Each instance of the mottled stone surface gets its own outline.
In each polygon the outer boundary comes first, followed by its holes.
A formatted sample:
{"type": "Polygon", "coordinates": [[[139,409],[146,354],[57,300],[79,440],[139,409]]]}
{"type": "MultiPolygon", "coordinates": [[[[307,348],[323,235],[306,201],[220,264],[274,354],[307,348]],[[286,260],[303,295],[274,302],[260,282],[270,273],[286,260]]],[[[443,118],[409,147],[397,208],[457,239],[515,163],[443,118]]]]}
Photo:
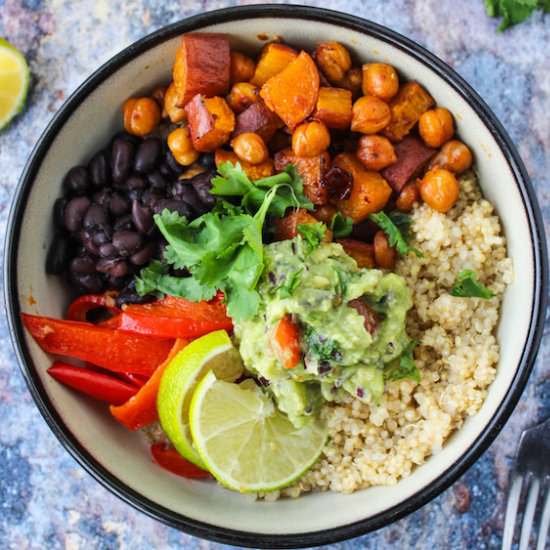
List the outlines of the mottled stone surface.
{"type": "MultiPolygon", "coordinates": [[[[221,546],[196,539],[153,521],[118,500],[89,477],[61,447],[37,411],[19,373],[9,340],[5,319],[0,312],[0,538],[0,548],[72,549],[213,548],[221,546]]],[[[502,120],[517,145],[538,191],[546,222],[550,223],[550,143],[550,17],[535,16],[527,23],[504,34],[496,34],[496,22],[485,17],[481,0],[328,0],[307,3],[358,14],[388,26],[421,43],[450,64],[474,86],[502,120]]],[[[34,79],[28,109],[0,138],[0,235],[4,232],[9,201],[25,162],[40,133],[67,96],[100,64],[129,44],[161,26],[197,12],[252,2],[229,0],[109,0],[87,1],[55,0],[0,0],[0,34],[21,48],[29,60],[34,79]]],[[[416,513],[378,532],[331,548],[438,548],[498,548],[500,541],[508,470],[521,430],[550,414],[550,344],[545,341],[534,373],[517,409],[497,440],[476,464],[454,486],[416,513]]]]}

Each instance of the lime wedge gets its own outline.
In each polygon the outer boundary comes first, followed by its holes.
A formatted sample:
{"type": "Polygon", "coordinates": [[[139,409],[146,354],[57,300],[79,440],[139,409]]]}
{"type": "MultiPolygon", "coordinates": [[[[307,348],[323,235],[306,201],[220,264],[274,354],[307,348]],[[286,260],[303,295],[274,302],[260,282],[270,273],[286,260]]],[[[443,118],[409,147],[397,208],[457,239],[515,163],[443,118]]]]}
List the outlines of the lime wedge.
{"type": "Polygon", "coordinates": [[[30,76],[29,68],[23,54],[8,42],[4,39],[0,38],[0,130],[7,126],[14,117],[23,109],[25,102],[29,86],[30,76]]]}
{"type": "Polygon", "coordinates": [[[325,444],[327,432],[321,422],[313,417],[302,428],[295,428],[285,415],[277,410],[270,398],[248,380],[240,384],[230,383],[217,379],[214,373],[210,371],[199,384],[192,398],[190,412],[190,423],[194,444],[204,464],[220,483],[229,488],[241,492],[266,492],[280,489],[291,484],[310,468],[319,456],[325,444]]]}
{"type": "Polygon", "coordinates": [[[233,346],[231,340],[225,331],[221,330],[206,335],[193,341],[177,354],[166,368],[162,376],[157,397],[157,408],[162,428],[178,452],[185,458],[200,467],[205,468],[199,456],[193,447],[189,426],[189,407],[192,395],[197,383],[212,369],[220,379],[233,381],[240,377],[243,371],[243,367],[239,353],[233,346]]]}

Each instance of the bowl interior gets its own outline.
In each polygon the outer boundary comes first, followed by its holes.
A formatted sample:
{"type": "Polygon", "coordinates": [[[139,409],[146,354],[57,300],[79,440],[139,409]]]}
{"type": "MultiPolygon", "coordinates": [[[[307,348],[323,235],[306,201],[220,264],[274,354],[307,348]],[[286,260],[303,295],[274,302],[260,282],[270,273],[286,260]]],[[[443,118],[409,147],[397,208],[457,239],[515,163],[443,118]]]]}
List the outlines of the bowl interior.
{"type": "MultiPolygon", "coordinates": [[[[512,170],[493,136],[473,109],[458,92],[427,66],[401,49],[386,42],[340,25],[310,20],[273,17],[228,21],[204,28],[204,30],[229,33],[234,46],[256,53],[261,45],[257,34],[280,35],[291,44],[311,49],[319,39],[340,41],[347,45],[362,62],[369,60],[386,61],[394,65],[407,79],[414,79],[426,86],[438,103],[447,107],[455,114],[460,135],[473,149],[483,191],[499,212],[508,241],[509,255],[513,258],[515,278],[505,294],[498,334],[501,347],[501,358],[496,379],[480,412],[468,420],[439,453],[396,486],[363,490],[351,495],[317,493],[298,500],[285,499],[273,503],[257,502],[251,497],[230,492],[213,483],[195,482],[174,477],[151,463],[145,439],[120,427],[110,417],[106,409],[67,390],[44,374],[51,361],[29,337],[25,336],[32,362],[48,398],[69,431],[95,460],[123,484],[150,501],[193,520],[246,532],[283,535],[312,532],[346,525],[371,517],[404,501],[428,485],[450,468],[479,437],[507,393],[514,378],[527,336],[534,297],[534,259],[528,219],[512,170]]],[[[46,276],[43,269],[47,247],[52,237],[51,208],[60,191],[61,179],[71,166],[86,162],[121,126],[121,104],[127,97],[150,90],[154,85],[168,82],[178,41],[177,37],[166,40],[133,59],[108,77],[73,111],[51,143],[37,174],[22,217],[17,255],[17,297],[23,311],[58,317],[62,315],[68,297],[57,278],[46,276]],[[30,305],[30,295],[37,303],[30,305]]]]}

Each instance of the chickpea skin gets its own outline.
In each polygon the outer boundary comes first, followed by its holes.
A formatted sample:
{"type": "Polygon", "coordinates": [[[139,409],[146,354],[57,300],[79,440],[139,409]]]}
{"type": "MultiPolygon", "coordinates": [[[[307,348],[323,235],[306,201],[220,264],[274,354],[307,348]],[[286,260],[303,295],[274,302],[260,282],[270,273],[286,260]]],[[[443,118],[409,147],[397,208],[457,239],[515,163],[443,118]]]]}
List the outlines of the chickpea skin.
{"type": "Polygon", "coordinates": [[[362,72],[362,88],[364,95],[373,95],[383,100],[387,101],[391,99],[397,94],[399,87],[399,79],[396,71],[391,65],[380,63],[372,63],[363,65],[362,72]]]}
{"type": "Polygon", "coordinates": [[[459,184],[456,178],[450,171],[439,168],[434,168],[425,174],[423,179],[419,182],[419,190],[423,201],[427,203],[430,207],[439,212],[445,213],[453,207],[457,201],[459,196],[459,184]]]}
{"type": "Polygon", "coordinates": [[[299,125],[294,131],[292,138],[292,149],[295,155],[299,157],[313,157],[318,155],[325,151],[330,146],[330,134],[325,124],[319,121],[311,121],[299,125]]]}
{"type": "Polygon", "coordinates": [[[234,138],[231,143],[233,150],[240,160],[247,162],[254,165],[262,163],[269,157],[269,152],[263,139],[258,134],[251,132],[245,132],[234,138]]]}
{"type": "Polygon", "coordinates": [[[367,134],[374,134],[384,129],[391,122],[391,111],[389,105],[375,96],[370,95],[361,97],[353,104],[351,128],[352,131],[367,134]]]}
{"type": "Polygon", "coordinates": [[[161,115],[159,106],[153,98],[149,97],[141,97],[139,98],[131,98],[125,101],[123,105],[123,116],[125,129],[128,133],[139,136],[145,136],[153,131],[160,121],[161,115]]]}
{"type": "Polygon", "coordinates": [[[455,131],[453,118],[449,110],[442,108],[438,108],[429,110],[422,114],[419,120],[419,132],[424,142],[429,146],[435,148],[440,147],[452,138],[455,131]]]}

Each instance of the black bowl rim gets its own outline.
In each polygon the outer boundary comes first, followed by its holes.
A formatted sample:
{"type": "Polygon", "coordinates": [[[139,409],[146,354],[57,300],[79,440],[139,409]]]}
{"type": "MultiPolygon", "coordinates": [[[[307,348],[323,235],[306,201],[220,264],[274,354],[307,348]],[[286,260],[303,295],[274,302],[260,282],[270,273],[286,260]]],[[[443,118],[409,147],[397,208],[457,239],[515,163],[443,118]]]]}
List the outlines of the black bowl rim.
{"type": "Polygon", "coordinates": [[[48,125],[34,148],[22,174],[14,196],[8,222],[4,258],[5,296],[10,334],[22,373],[37,406],[52,431],[75,460],[94,478],[115,495],[142,512],[170,526],[202,538],[233,545],[268,548],[298,548],[331,543],[355,537],[385,526],[416,510],[446,489],[476,461],[496,437],[511,414],[525,386],[533,366],[543,332],[548,286],[548,261],[543,221],[536,197],[525,168],[508,134],[487,105],[465,81],[440,59],[413,41],[387,28],[367,20],[331,10],[295,5],[271,5],[267,4],[227,8],[193,16],[162,28],[130,45],[99,68],[74,92],[48,125]],[[125,64],[150,48],[176,36],[208,25],[242,19],[270,17],[315,20],[342,26],[372,36],[398,48],[421,62],[437,74],[469,103],[489,130],[501,149],[515,177],[529,223],[533,250],[535,285],[531,321],[518,369],[507,394],[481,435],[447,471],[407,500],[367,519],[331,529],[286,535],[279,535],[232,530],[185,517],[155,503],[122,483],[88,452],[67,428],[51,403],[37,375],[23,336],[17,288],[17,252],[24,210],[34,179],[47,152],[58,132],[74,111],[99,84],[125,64]]]}

